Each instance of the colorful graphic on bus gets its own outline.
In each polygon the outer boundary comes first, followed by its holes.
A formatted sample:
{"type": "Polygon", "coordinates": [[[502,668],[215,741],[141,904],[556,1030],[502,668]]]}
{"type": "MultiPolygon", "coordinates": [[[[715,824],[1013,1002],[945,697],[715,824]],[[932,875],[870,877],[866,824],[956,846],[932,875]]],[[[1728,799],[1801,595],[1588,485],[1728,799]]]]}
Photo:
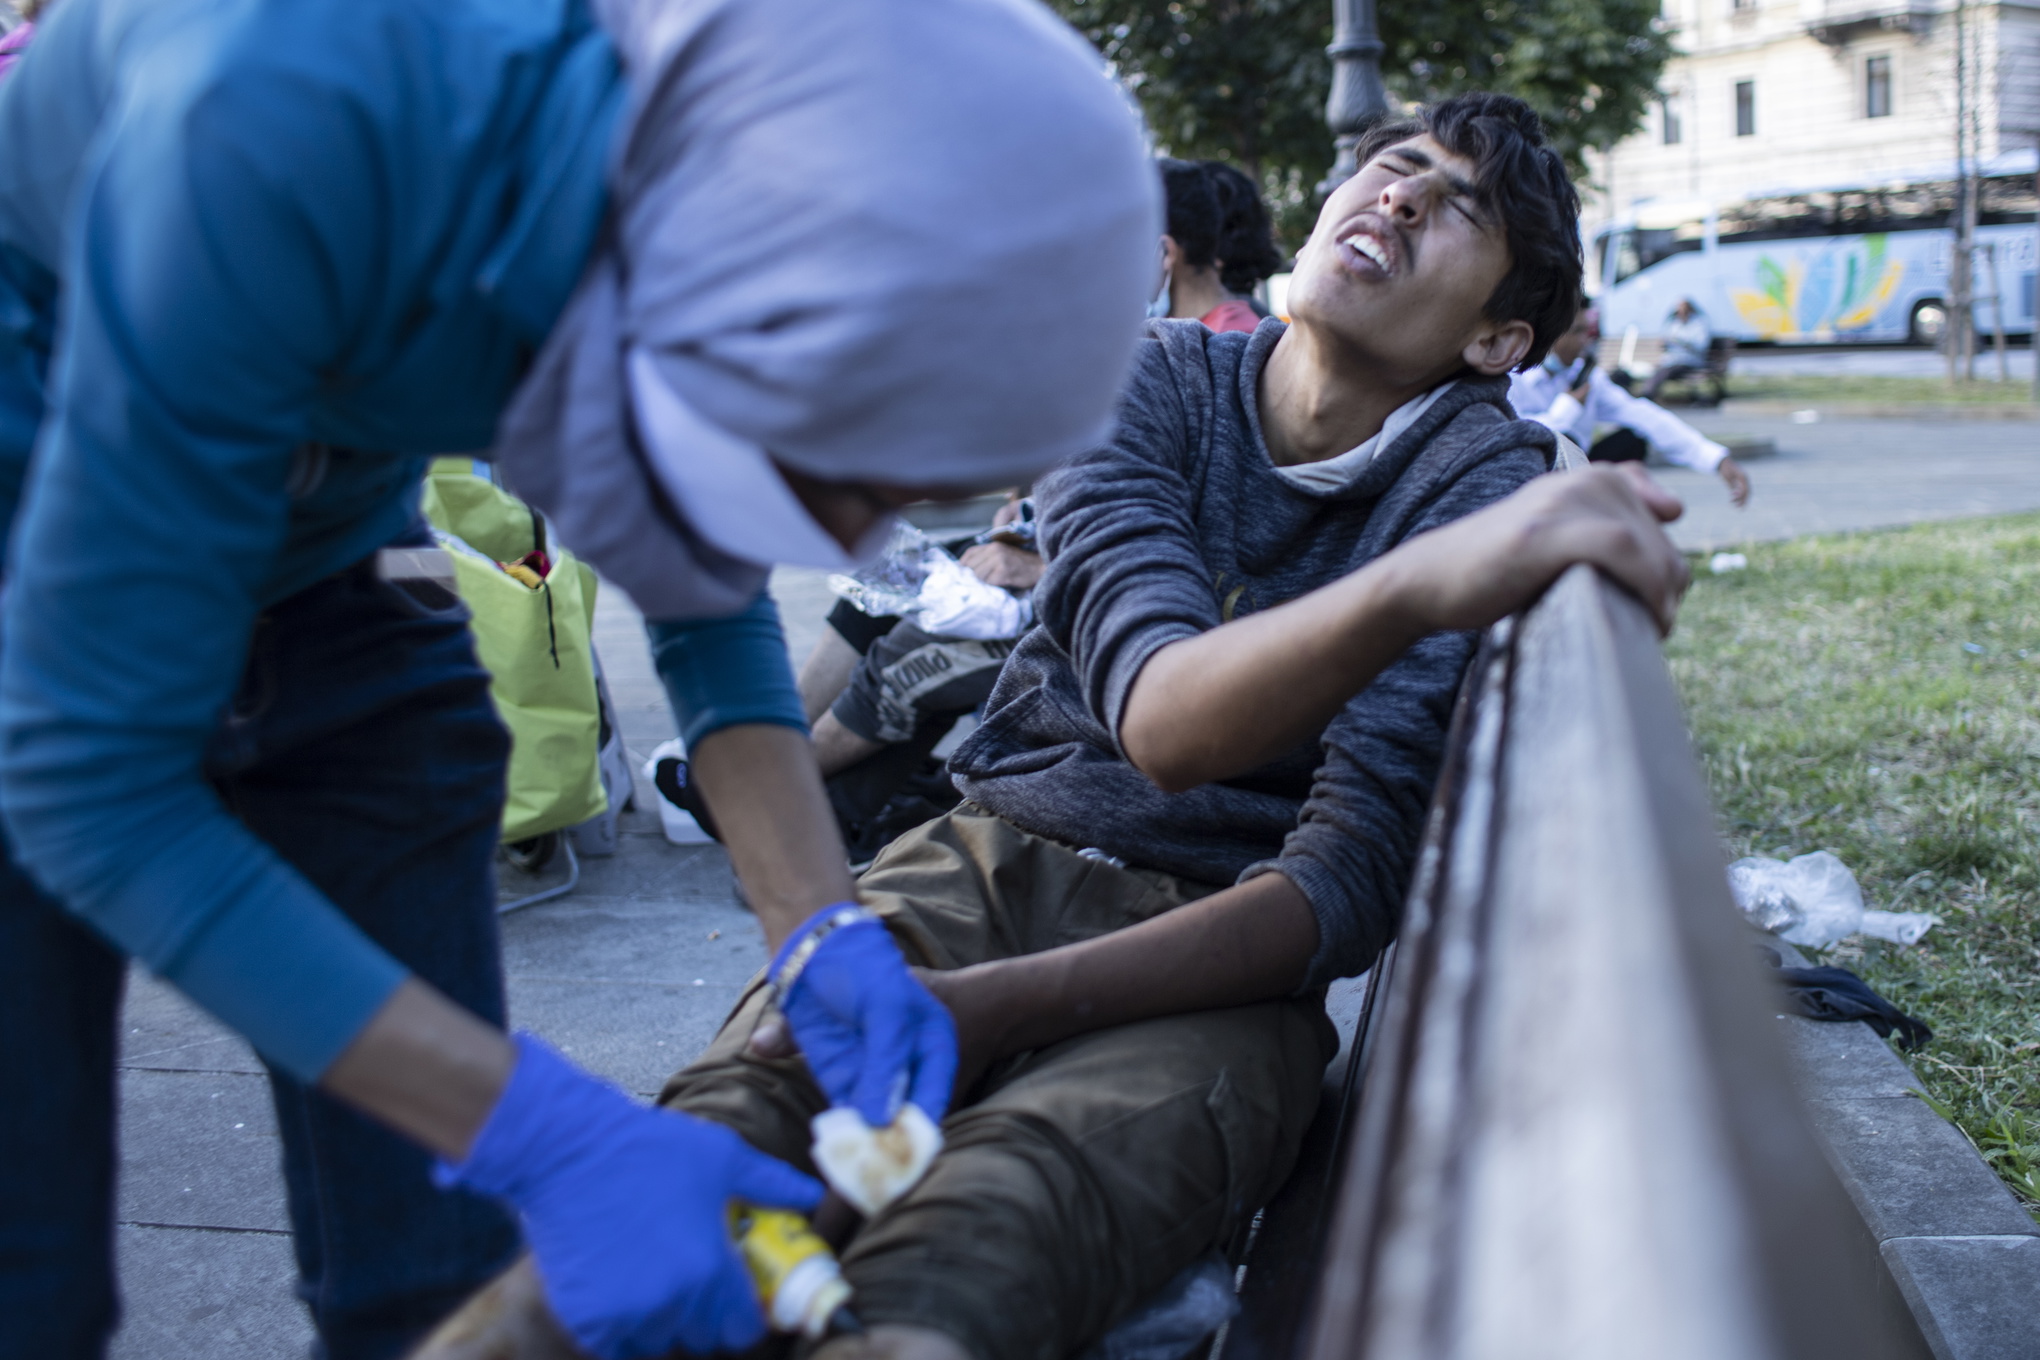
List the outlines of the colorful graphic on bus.
{"type": "Polygon", "coordinates": [[[1887,257],[1887,235],[1880,233],[1861,237],[1833,239],[1809,255],[1780,260],[1768,252],[1758,255],[1754,267],[1758,289],[1729,288],[1730,297],[1743,322],[1762,340],[1842,337],[1868,329],[1897,290],[1906,272],[1904,261],[1887,257]]]}

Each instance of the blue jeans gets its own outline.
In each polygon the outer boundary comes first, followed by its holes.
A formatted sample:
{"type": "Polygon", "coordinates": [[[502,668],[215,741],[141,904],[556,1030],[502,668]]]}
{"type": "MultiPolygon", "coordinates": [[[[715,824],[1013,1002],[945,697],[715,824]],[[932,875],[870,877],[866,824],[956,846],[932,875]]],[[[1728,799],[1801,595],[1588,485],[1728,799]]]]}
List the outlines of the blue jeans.
{"type": "MultiPolygon", "coordinates": [[[[492,873],[509,739],[495,715],[459,603],[381,582],[368,562],[321,581],[263,614],[252,641],[243,683],[207,754],[207,771],[226,806],[420,978],[493,1024],[505,1019],[492,873]]],[[[60,1360],[101,1356],[118,1314],[112,1270],[116,1027],[126,959],[40,894],[9,860],[0,864],[0,1356],[60,1360]]],[[[271,1066],[300,1286],[320,1336],[318,1353],[339,1360],[399,1357],[425,1330],[511,1260],[519,1245],[513,1220],[494,1203],[431,1187],[427,1153],[271,1066]]]]}

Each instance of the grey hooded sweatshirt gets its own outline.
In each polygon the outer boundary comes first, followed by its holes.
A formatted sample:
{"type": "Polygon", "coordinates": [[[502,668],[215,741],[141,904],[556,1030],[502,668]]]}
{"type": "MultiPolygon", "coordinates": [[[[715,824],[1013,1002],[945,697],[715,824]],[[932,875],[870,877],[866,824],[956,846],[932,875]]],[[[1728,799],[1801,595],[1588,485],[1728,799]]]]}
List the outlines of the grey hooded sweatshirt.
{"type": "Polygon", "coordinates": [[[1130,689],[1143,664],[1161,647],[1331,583],[1410,538],[1500,499],[1551,467],[1556,445],[1548,429],[1513,417],[1506,379],[1460,378],[1337,490],[1306,490],[1285,479],[1272,463],[1260,430],[1256,391],[1261,368],[1286,327],[1272,319],[1252,333],[1211,333],[1195,322],[1156,322],[1140,349],[1111,443],[1062,467],[1036,486],[1048,569],[1034,594],[1039,622],[1010,656],[978,728],[951,759],[956,785],[973,802],[1029,831],[1193,880],[1222,884],[1283,872],[1308,898],[1321,933],[1306,986],[1365,971],[1395,931],[1458,686],[1476,641],[1472,633],[1439,633],[1420,641],[1348,703],[1319,736],[1257,770],[1176,794],[1164,793],[1129,763],[1116,738],[1130,689]]]}

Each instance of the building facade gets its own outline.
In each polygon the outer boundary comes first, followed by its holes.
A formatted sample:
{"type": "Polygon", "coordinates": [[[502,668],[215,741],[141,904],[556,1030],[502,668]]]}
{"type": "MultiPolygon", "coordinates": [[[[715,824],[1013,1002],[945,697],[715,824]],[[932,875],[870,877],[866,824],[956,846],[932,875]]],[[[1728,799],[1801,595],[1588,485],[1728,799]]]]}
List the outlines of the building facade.
{"type": "Polygon", "coordinates": [[[1964,33],[1967,82],[1975,107],[1976,148],[1985,174],[2034,173],[2040,125],[2040,0],[1978,0],[1956,9],[1957,0],[1664,0],[1664,19],[1677,30],[1680,53],[1668,66],[1660,82],[1661,97],[1642,130],[1590,161],[1594,180],[1583,225],[1588,232],[1651,204],[1702,203],[1714,206],[1748,197],[1954,178],[1956,162],[1958,26],[1964,33]]]}

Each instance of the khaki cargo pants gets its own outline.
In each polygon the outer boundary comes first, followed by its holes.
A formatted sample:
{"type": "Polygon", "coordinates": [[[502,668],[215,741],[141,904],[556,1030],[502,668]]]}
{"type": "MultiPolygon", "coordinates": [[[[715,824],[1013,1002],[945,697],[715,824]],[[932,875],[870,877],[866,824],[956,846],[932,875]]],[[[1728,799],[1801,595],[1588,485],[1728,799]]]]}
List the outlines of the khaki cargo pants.
{"type": "MultiPolygon", "coordinates": [[[[1272,1195],[1292,1166],[1336,1040],[1317,993],[1307,997],[1170,1017],[1094,1032],[998,1063],[944,1121],[945,1148],[921,1184],[859,1232],[842,1259],[862,1321],[931,1327],[955,1338],[980,1360],[1065,1360],[1149,1298],[1177,1271],[1227,1236],[1272,1195]]],[[[943,969],[1050,949],[1136,924],[1215,890],[1152,872],[1116,868],[966,805],[897,839],[861,878],[860,897],[883,916],[913,963],[943,969]]],[[[810,1172],[808,1121],[826,1102],[799,1060],[761,1060],[743,1051],[766,1006],[761,982],[752,988],[703,1056],[668,1082],[661,1103],[722,1122],[762,1149],[810,1172]]]]}

